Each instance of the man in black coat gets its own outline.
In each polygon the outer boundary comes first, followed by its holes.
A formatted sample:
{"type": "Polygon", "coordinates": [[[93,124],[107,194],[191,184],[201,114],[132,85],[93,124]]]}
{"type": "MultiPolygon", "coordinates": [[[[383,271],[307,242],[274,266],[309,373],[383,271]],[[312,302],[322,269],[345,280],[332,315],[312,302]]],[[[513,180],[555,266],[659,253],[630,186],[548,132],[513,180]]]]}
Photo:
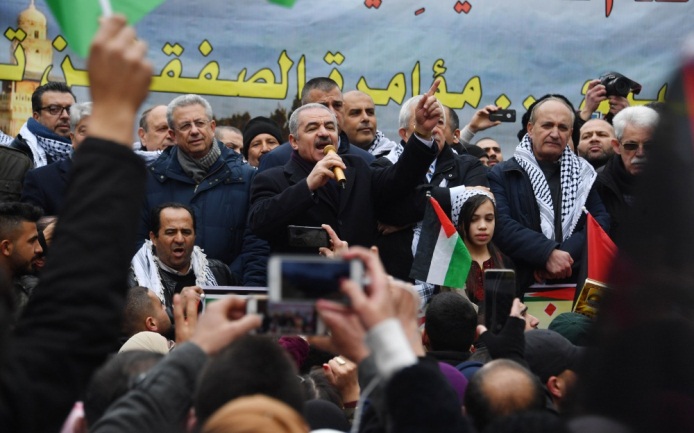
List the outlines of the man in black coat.
{"type": "MultiPolygon", "coordinates": [[[[386,211],[380,215],[381,233],[377,244],[387,271],[396,278],[408,280],[413,261],[412,247],[414,235],[414,225],[422,221],[428,201],[426,197],[427,191],[438,202],[446,213],[452,215],[452,201],[461,196],[466,188],[475,187],[488,188],[487,171],[478,158],[467,154],[459,155],[445,141],[446,116],[440,118],[432,133],[439,150],[437,157],[431,164],[427,173],[418,177],[418,191],[413,191],[404,199],[392,196],[386,198],[383,206],[386,211]]],[[[399,114],[399,134],[404,145],[415,133],[414,115],[420,96],[415,96],[404,103],[399,114]]],[[[372,165],[377,166],[387,166],[391,164],[390,158],[380,158],[372,165]]]]}
{"type": "Polygon", "coordinates": [[[603,170],[598,176],[596,183],[597,190],[610,216],[611,224],[608,233],[618,246],[622,243],[624,231],[623,227],[630,214],[635,194],[636,183],[644,168],[647,161],[647,148],[650,144],[659,117],[656,111],[648,107],[642,106],[628,107],[618,113],[613,120],[616,138],[612,138],[612,144],[615,154],[606,163],[603,170]]]}
{"type": "MultiPolygon", "coordinates": [[[[41,207],[46,215],[57,215],[62,208],[70,171],[73,165],[72,158],[69,157],[29,171],[24,178],[24,184],[20,201],[33,204],[41,207]]],[[[73,104],[70,111],[70,139],[72,143],[72,148],[76,150],[85,138],[92,107],[90,102],[73,104]]]]}
{"type": "Polygon", "coordinates": [[[578,282],[581,256],[586,242],[584,206],[604,229],[609,226],[609,217],[593,185],[596,175],[595,171],[587,161],[576,156],[567,146],[571,137],[575,114],[573,108],[565,98],[557,95],[547,95],[537,101],[531,109],[526,134],[517,147],[512,158],[494,166],[489,175],[490,185],[496,199],[497,216],[494,240],[497,247],[514,261],[520,288],[524,290],[536,281],[569,279],[573,282],[578,282]]]}
{"type": "Polygon", "coordinates": [[[319,226],[323,224],[331,225],[339,237],[352,245],[372,246],[376,241],[378,208],[384,197],[404,196],[414,189],[436,155],[432,132],[443,111],[433,95],[438,84],[435,84],[416,107],[415,133],[411,138],[398,164],[384,169],[371,170],[360,157],[333,153],[324,156],[323,149],[328,145],[336,145],[338,141],[338,127],[337,120],[332,112],[320,104],[309,104],[301,107],[294,112],[290,120],[290,141],[293,151],[291,158],[283,167],[278,167],[259,173],[252,186],[249,224],[256,235],[269,241],[273,252],[284,252],[297,251],[288,246],[287,225],[319,226]],[[343,189],[336,181],[333,166],[343,170],[346,178],[343,189]]]}

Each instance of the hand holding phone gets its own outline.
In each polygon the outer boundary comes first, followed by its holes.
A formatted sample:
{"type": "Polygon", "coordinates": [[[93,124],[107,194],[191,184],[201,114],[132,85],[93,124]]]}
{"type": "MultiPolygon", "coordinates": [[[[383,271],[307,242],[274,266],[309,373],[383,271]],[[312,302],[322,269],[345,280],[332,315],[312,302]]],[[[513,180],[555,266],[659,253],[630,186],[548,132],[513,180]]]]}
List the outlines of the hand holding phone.
{"type": "Polygon", "coordinates": [[[512,123],[516,122],[516,110],[512,109],[500,109],[489,113],[489,119],[493,121],[498,121],[512,123]]]}
{"type": "Polygon", "coordinates": [[[328,248],[331,246],[328,232],[321,227],[314,227],[290,225],[288,227],[288,239],[289,245],[293,247],[316,248],[324,247],[328,248]]]}
{"type": "Polygon", "coordinates": [[[495,334],[499,333],[505,324],[511,312],[513,301],[516,296],[516,292],[515,271],[508,269],[488,269],[484,271],[484,285],[485,297],[484,301],[485,309],[485,325],[489,331],[495,334]]]}

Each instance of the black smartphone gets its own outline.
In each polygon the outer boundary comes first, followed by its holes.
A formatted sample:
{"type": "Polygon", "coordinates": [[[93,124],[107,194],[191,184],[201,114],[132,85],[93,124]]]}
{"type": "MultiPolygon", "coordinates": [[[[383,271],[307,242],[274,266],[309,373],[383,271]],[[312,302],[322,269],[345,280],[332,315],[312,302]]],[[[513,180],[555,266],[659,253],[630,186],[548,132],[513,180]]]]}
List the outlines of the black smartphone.
{"type": "Polygon", "coordinates": [[[288,241],[290,246],[295,247],[317,248],[322,247],[330,247],[330,239],[327,231],[320,227],[313,227],[290,225],[288,227],[288,241]]]}
{"type": "Polygon", "coordinates": [[[500,109],[496,111],[489,113],[489,119],[493,121],[497,121],[506,122],[512,123],[516,121],[516,110],[512,109],[500,109]]]}
{"type": "Polygon", "coordinates": [[[516,292],[515,272],[510,269],[486,269],[484,273],[483,279],[485,295],[484,303],[485,307],[485,325],[488,330],[496,334],[500,332],[508,319],[516,292]]]}

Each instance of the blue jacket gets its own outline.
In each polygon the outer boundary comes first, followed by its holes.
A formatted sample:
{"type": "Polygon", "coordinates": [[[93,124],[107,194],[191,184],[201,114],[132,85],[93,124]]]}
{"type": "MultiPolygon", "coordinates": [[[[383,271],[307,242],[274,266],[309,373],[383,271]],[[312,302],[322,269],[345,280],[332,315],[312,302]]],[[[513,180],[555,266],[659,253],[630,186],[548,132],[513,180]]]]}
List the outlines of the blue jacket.
{"type": "Polygon", "coordinates": [[[221,150],[221,157],[213,164],[205,178],[198,186],[183,170],[177,158],[178,146],[168,147],[162,154],[148,169],[149,174],[147,183],[146,196],[138,238],[140,246],[150,235],[149,214],[151,209],[160,204],[167,202],[177,202],[191,206],[195,213],[196,223],[196,244],[204,250],[208,257],[220,260],[229,265],[233,275],[237,278],[240,285],[265,286],[266,264],[269,248],[265,242],[255,237],[246,227],[246,218],[249,206],[250,188],[256,170],[243,162],[241,155],[229,150],[215,141],[221,150]]]}
{"type": "MultiPolygon", "coordinates": [[[[545,269],[546,263],[552,251],[557,248],[570,254],[574,261],[574,267],[571,278],[575,283],[580,275],[579,269],[582,263],[584,245],[586,240],[585,227],[585,214],[580,218],[571,236],[561,243],[549,239],[542,234],[539,211],[530,180],[526,172],[520,166],[514,157],[493,167],[489,174],[489,183],[496,200],[497,216],[493,239],[496,246],[514,261],[520,287],[524,290],[534,282],[533,273],[535,269],[545,269]]],[[[609,227],[609,216],[598,194],[594,184],[585,203],[585,207],[606,231],[609,227]]]]}

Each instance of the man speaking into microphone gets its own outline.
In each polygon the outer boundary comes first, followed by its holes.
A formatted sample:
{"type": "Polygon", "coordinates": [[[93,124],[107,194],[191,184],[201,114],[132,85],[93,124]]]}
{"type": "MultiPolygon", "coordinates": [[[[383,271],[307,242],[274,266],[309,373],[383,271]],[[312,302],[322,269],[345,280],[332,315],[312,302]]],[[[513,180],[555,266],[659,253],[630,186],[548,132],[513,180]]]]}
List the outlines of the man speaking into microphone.
{"type": "Polygon", "coordinates": [[[381,211],[379,203],[407,195],[414,190],[436,156],[438,149],[432,137],[432,132],[443,112],[434,95],[438,86],[437,80],[420,101],[415,110],[415,129],[397,163],[385,168],[372,169],[360,158],[353,155],[339,155],[327,147],[338,145],[338,124],[333,112],[319,104],[307,104],[295,110],[289,120],[289,141],[293,151],[290,159],[284,166],[272,168],[257,174],[251,188],[251,205],[249,213],[249,226],[255,234],[269,242],[272,253],[304,252],[308,250],[289,246],[287,226],[291,225],[319,227],[323,224],[329,224],[341,239],[352,245],[372,246],[377,238],[377,220],[381,211]],[[340,183],[336,173],[345,177],[340,183]]]}

